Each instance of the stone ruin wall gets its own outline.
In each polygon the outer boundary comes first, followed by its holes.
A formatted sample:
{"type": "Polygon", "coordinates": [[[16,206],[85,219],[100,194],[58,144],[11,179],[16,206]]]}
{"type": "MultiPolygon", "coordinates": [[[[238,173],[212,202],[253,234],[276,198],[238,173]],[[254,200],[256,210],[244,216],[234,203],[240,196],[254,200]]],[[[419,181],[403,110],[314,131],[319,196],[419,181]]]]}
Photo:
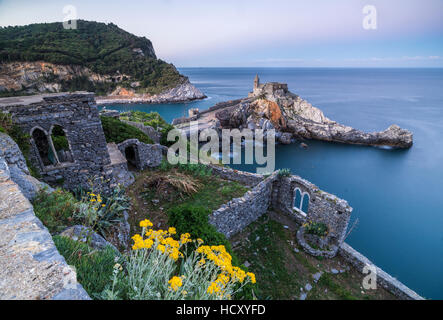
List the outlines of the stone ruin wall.
{"type": "Polygon", "coordinates": [[[49,96],[43,96],[41,102],[37,102],[26,105],[14,105],[0,106],[0,112],[10,113],[14,121],[24,132],[32,137],[34,130],[42,130],[46,136],[51,145],[50,135],[55,125],[62,126],[69,144],[72,160],[51,165],[44,165],[41,158],[36,144],[33,138],[30,139],[31,143],[30,160],[40,173],[43,181],[50,183],[61,183],[63,187],[71,190],[81,186],[86,187],[90,185],[91,180],[95,180],[95,184],[105,190],[111,186],[113,178],[110,158],[108,153],[106,141],[97,108],[95,104],[94,94],[90,93],[64,94],[49,96]]]}
{"type": "MultiPolygon", "coordinates": [[[[365,274],[363,268],[367,266],[375,267],[377,274],[377,284],[384,288],[400,299],[422,300],[422,297],[399,281],[375,265],[363,255],[344,242],[352,210],[346,201],[323,191],[308,181],[297,176],[281,177],[277,172],[266,178],[261,175],[248,173],[212,165],[213,173],[225,179],[236,181],[253,188],[242,197],[232,200],[215,211],[209,216],[209,221],[220,232],[229,238],[245,229],[248,225],[267,213],[269,209],[273,209],[277,212],[286,213],[295,220],[298,224],[302,225],[308,221],[322,222],[328,225],[334,235],[337,249],[329,258],[338,254],[354,267],[358,272],[365,274]],[[305,216],[294,208],[294,193],[296,188],[309,195],[309,209],[305,216]]],[[[316,252],[307,252],[311,254],[316,252]]]]}
{"type": "Polygon", "coordinates": [[[141,171],[147,168],[157,167],[161,164],[163,157],[163,147],[159,144],[146,144],[141,142],[137,139],[129,139],[119,144],[118,143],[118,148],[123,156],[125,156],[128,160],[136,169],[141,171]],[[127,150],[132,150],[134,158],[130,160],[127,156],[127,150]]]}
{"type": "Polygon", "coordinates": [[[344,242],[352,210],[346,201],[326,192],[322,191],[317,187],[308,181],[294,175],[289,177],[283,177],[274,183],[273,190],[272,205],[274,209],[287,214],[294,218],[300,225],[310,221],[314,222],[323,223],[328,226],[331,239],[333,244],[339,246],[344,242]],[[298,188],[302,195],[308,194],[309,198],[308,212],[304,213],[294,209],[294,205],[295,193],[298,188]]]}
{"type": "Polygon", "coordinates": [[[228,238],[229,238],[242,230],[268,212],[272,193],[272,184],[277,177],[277,173],[274,174],[257,184],[253,189],[249,191],[242,197],[234,199],[223,205],[209,216],[209,222],[216,227],[217,231],[221,232],[228,238]]]}

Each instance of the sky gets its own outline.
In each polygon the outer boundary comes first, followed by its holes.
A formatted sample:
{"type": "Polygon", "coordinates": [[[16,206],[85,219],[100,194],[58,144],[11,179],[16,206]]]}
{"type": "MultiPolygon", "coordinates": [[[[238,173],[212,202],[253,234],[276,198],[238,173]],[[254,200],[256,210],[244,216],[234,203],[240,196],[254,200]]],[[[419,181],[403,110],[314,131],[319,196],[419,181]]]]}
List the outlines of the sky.
{"type": "Polygon", "coordinates": [[[230,0],[147,0],[143,1],[117,0],[98,1],[84,0],[43,0],[37,1],[15,0],[0,0],[0,26],[23,25],[33,23],[63,21],[67,16],[62,9],[68,5],[74,6],[77,18],[116,24],[123,29],[138,36],[144,36],[152,41],[158,57],[179,67],[443,67],[443,0],[230,0]]]}

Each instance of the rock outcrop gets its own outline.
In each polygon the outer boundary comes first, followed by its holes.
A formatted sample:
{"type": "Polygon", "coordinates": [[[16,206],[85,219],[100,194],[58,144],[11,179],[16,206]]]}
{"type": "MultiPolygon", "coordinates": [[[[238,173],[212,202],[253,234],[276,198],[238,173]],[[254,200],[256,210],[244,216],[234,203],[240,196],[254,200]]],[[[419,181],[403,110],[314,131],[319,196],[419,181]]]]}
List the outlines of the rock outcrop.
{"type": "Polygon", "coordinates": [[[204,94],[187,80],[183,83],[175,87],[156,95],[144,94],[138,94],[132,89],[129,90],[121,87],[117,88],[114,92],[107,96],[97,97],[96,100],[97,104],[101,105],[105,104],[126,103],[142,103],[151,104],[174,103],[190,101],[207,98],[204,94]]]}
{"type": "Polygon", "coordinates": [[[35,62],[22,62],[0,63],[0,87],[4,90],[24,91],[29,94],[36,93],[55,92],[61,92],[62,88],[61,81],[69,81],[75,78],[83,77],[94,83],[102,83],[107,82],[109,83],[121,81],[125,75],[114,76],[104,75],[100,75],[93,72],[88,68],[76,65],[61,65],[40,61],[35,62]]]}
{"type": "Polygon", "coordinates": [[[68,300],[89,300],[90,298],[86,292],[76,279],[76,273],[66,262],[57,250],[50,234],[33,212],[33,208],[20,189],[11,179],[6,162],[0,158],[0,300],[40,300],[45,299],[68,300]]]}
{"type": "MultiPolygon", "coordinates": [[[[118,84],[132,80],[131,76],[126,74],[103,75],[93,72],[87,67],[76,65],[62,65],[40,61],[33,62],[22,62],[0,63],[0,91],[22,91],[28,94],[34,94],[51,92],[57,93],[67,89],[61,84],[81,79],[86,80],[94,84],[118,84]]],[[[191,84],[187,78],[183,78],[180,84],[155,95],[136,93],[136,89],[139,89],[141,85],[139,81],[135,81],[131,82],[131,88],[127,88],[119,86],[107,95],[97,98],[97,104],[128,103],[166,103],[183,102],[206,98],[206,97],[201,91],[191,84]]]]}
{"type": "Polygon", "coordinates": [[[215,117],[218,121],[221,128],[243,128],[268,130],[275,129],[277,141],[286,145],[297,139],[312,139],[342,143],[378,146],[388,146],[398,148],[410,148],[413,144],[413,137],[412,133],[395,125],[390,126],[387,130],[380,132],[366,133],[338,123],[327,118],[322,111],[288,90],[287,85],[278,83],[268,83],[254,88],[254,92],[250,93],[249,97],[237,101],[234,105],[230,105],[215,112],[215,117]]]}
{"type": "Polygon", "coordinates": [[[24,157],[17,144],[6,134],[0,132],[0,159],[4,160],[6,166],[10,176],[11,180],[15,182],[27,199],[32,200],[42,188],[50,188],[44,183],[31,176],[24,157]]]}

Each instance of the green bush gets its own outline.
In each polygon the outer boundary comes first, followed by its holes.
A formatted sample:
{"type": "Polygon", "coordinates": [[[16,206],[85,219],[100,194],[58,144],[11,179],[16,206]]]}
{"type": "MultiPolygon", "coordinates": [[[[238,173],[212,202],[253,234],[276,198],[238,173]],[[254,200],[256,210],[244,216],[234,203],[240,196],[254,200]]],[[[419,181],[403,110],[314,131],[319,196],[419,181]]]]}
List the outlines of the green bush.
{"type": "Polygon", "coordinates": [[[291,173],[290,169],[280,169],[278,173],[279,176],[282,177],[288,177],[292,174],[291,173]]]}
{"type": "Polygon", "coordinates": [[[82,221],[82,224],[93,229],[105,237],[106,237],[110,228],[124,220],[124,212],[130,207],[130,198],[126,196],[125,191],[118,186],[113,189],[111,193],[107,194],[102,197],[99,193],[92,190],[88,192],[82,188],[77,189],[74,193],[76,198],[79,202],[78,209],[75,216],[78,220],[82,221]]]}
{"type": "Polygon", "coordinates": [[[305,224],[305,229],[307,234],[311,234],[316,235],[322,237],[328,234],[328,228],[326,224],[321,222],[307,222],[309,223],[305,224]]]}
{"type": "Polygon", "coordinates": [[[121,120],[125,120],[142,123],[147,126],[150,126],[157,130],[161,133],[160,144],[167,146],[170,146],[175,143],[167,140],[167,137],[170,130],[174,129],[174,126],[168,123],[161,117],[159,113],[153,112],[148,113],[140,111],[129,111],[121,114],[120,117],[121,120]]]}
{"type": "Polygon", "coordinates": [[[33,201],[34,210],[36,215],[48,229],[52,235],[62,231],[68,227],[76,224],[74,215],[77,210],[78,202],[71,193],[58,189],[52,193],[48,193],[44,190],[41,190],[33,201]]]}
{"type": "Polygon", "coordinates": [[[212,176],[212,169],[209,167],[203,164],[197,163],[199,164],[189,164],[191,163],[173,165],[168,162],[169,161],[163,160],[159,168],[161,171],[166,172],[176,167],[179,171],[183,172],[188,173],[196,177],[205,178],[207,178],[212,176]]]}
{"type": "MultiPolygon", "coordinates": [[[[203,240],[205,245],[213,246],[211,245],[224,245],[227,251],[232,257],[232,266],[240,266],[240,261],[232,249],[229,240],[221,233],[217,232],[214,226],[209,223],[208,216],[211,212],[211,211],[203,207],[189,204],[184,204],[182,205],[171,208],[168,212],[169,220],[168,218],[169,225],[174,226],[176,229],[178,234],[189,233],[193,239],[199,238],[203,240]]],[[[253,284],[249,283],[238,291],[235,296],[235,298],[240,300],[244,299],[249,300],[254,298],[252,291],[257,288],[253,284]]],[[[244,266],[240,267],[247,271],[248,269],[244,266]]]]}
{"type": "Polygon", "coordinates": [[[97,297],[112,280],[113,268],[118,258],[116,251],[110,247],[98,251],[96,250],[92,250],[87,244],[75,241],[66,237],[54,236],[53,239],[56,246],[61,255],[65,258],[67,263],[75,267],[78,281],[92,298],[97,297]]]}
{"type": "Polygon", "coordinates": [[[32,164],[29,159],[30,155],[30,136],[22,131],[19,126],[13,123],[12,119],[10,114],[5,114],[0,112],[0,126],[1,130],[0,131],[7,134],[16,142],[24,157],[29,170],[31,175],[36,178],[40,178],[40,175],[38,171],[32,164]]]}
{"type": "Polygon", "coordinates": [[[117,119],[109,117],[101,116],[102,125],[107,142],[109,143],[113,142],[118,144],[123,142],[129,139],[137,139],[141,142],[148,144],[153,144],[153,141],[144,133],[140,130],[117,119]]]}
{"type": "Polygon", "coordinates": [[[217,231],[214,226],[209,223],[208,216],[211,212],[207,209],[203,207],[190,204],[184,204],[171,208],[168,212],[168,218],[169,225],[174,226],[179,234],[189,233],[193,239],[201,238],[206,245],[224,245],[226,249],[231,255],[233,259],[233,265],[239,265],[237,258],[232,251],[230,243],[225,236],[217,231]]]}

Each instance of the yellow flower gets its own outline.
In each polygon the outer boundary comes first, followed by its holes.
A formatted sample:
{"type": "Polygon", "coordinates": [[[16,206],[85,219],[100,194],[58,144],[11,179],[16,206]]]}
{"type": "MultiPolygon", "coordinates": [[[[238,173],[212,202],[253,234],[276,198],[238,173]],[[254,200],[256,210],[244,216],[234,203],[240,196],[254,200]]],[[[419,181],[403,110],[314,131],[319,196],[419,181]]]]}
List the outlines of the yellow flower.
{"type": "Polygon", "coordinates": [[[256,278],[254,273],[248,272],[247,275],[251,280],[251,283],[254,284],[256,283],[256,278]]]}
{"type": "Polygon", "coordinates": [[[152,222],[150,220],[146,219],[140,222],[140,227],[145,228],[153,226],[152,222]]]}
{"type": "Polygon", "coordinates": [[[174,276],[174,277],[170,279],[168,283],[173,291],[177,291],[180,286],[181,288],[182,284],[182,279],[180,277],[174,276]]]}
{"type": "Polygon", "coordinates": [[[217,293],[221,290],[218,286],[216,282],[212,282],[208,288],[207,291],[207,293],[212,294],[217,293]]]}
{"type": "Polygon", "coordinates": [[[172,227],[171,226],[168,230],[169,233],[173,235],[176,234],[176,228],[172,227]]]}
{"type": "Polygon", "coordinates": [[[163,253],[165,253],[165,246],[163,245],[158,245],[157,248],[157,250],[163,253]]]}

